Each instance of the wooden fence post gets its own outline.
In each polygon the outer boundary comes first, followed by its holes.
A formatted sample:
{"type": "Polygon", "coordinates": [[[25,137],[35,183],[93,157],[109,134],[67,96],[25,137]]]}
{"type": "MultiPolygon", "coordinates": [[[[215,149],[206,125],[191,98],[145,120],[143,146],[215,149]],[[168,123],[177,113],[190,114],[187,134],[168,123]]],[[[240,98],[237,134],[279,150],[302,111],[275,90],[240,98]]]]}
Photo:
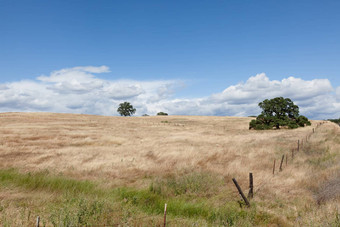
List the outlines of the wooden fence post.
{"type": "Polygon", "coordinates": [[[282,166],[284,159],[284,155],[282,155],[282,157],[280,165],[279,171],[282,171],[282,166]]]}
{"type": "Polygon", "coordinates": [[[313,132],[314,134],[315,130],[313,127],[313,132]]]}
{"type": "Polygon", "coordinates": [[[40,218],[41,217],[37,216],[36,225],[36,227],[39,227],[40,222],[40,218]]]}
{"type": "Polygon", "coordinates": [[[292,160],[294,157],[294,148],[291,150],[292,154],[292,160]]]}
{"type": "Polygon", "coordinates": [[[253,198],[253,174],[251,173],[249,173],[249,187],[248,198],[253,198]]]}
{"type": "Polygon", "coordinates": [[[167,209],[167,205],[165,202],[164,213],[164,227],[166,227],[166,217],[167,209]]]}
{"type": "Polygon", "coordinates": [[[288,164],[288,155],[286,153],[286,167],[288,164]]]}
{"type": "Polygon", "coordinates": [[[273,176],[275,172],[275,164],[276,160],[274,158],[273,171],[273,176]]]}
{"type": "Polygon", "coordinates": [[[297,151],[299,151],[300,147],[300,140],[298,140],[298,144],[297,151]]]}
{"type": "Polygon", "coordinates": [[[232,182],[233,181],[235,185],[238,190],[239,193],[244,201],[249,208],[250,206],[250,204],[248,200],[245,196],[237,182],[235,178],[232,178],[232,182]]]}

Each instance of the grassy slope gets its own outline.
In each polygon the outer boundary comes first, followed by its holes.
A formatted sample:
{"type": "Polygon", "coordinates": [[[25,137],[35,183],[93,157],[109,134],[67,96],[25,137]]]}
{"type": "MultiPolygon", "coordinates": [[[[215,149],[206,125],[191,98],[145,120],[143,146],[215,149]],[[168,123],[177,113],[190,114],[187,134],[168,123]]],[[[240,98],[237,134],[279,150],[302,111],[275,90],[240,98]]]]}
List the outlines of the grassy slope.
{"type": "Polygon", "coordinates": [[[315,133],[311,135],[312,127],[316,128],[318,121],[313,121],[313,126],[294,130],[258,131],[251,131],[247,129],[250,118],[173,116],[141,117],[128,118],[81,115],[34,113],[30,114],[13,113],[0,115],[1,135],[0,154],[0,222],[4,225],[33,225],[36,216],[40,215],[45,225],[95,224],[157,225],[161,223],[164,203],[168,203],[169,225],[191,225],[195,223],[199,225],[262,225],[273,224],[285,226],[300,225],[330,226],[339,224],[337,205],[339,201],[339,168],[340,128],[334,124],[327,123],[317,128],[315,133]],[[235,176],[246,191],[248,172],[254,172],[256,197],[251,201],[252,208],[240,208],[238,195],[230,179],[235,176]],[[304,140],[303,148],[292,161],[290,156],[283,171],[272,175],[272,165],[273,159],[279,160],[282,154],[290,154],[292,148],[296,148],[297,139],[304,140]]]}

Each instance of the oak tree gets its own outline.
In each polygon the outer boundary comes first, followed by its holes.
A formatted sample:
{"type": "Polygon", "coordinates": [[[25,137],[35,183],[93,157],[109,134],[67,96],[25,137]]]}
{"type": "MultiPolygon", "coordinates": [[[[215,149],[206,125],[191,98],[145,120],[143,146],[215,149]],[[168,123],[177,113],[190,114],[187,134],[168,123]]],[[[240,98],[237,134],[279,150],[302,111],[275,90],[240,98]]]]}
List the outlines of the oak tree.
{"type": "Polygon", "coordinates": [[[271,129],[275,128],[278,129],[285,126],[291,128],[303,127],[306,125],[312,125],[306,116],[299,115],[299,108],[291,99],[287,98],[279,97],[271,99],[267,99],[263,101],[258,104],[262,110],[261,114],[257,116],[256,120],[252,120],[249,125],[249,129],[256,129],[258,130],[271,129]]]}
{"type": "Polygon", "coordinates": [[[125,103],[120,103],[118,108],[117,111],[121,116],[129,116],[133,115],[136,111],[135,107],[134,109],[133,106],[128,102],[123,102],[125,103]]]}

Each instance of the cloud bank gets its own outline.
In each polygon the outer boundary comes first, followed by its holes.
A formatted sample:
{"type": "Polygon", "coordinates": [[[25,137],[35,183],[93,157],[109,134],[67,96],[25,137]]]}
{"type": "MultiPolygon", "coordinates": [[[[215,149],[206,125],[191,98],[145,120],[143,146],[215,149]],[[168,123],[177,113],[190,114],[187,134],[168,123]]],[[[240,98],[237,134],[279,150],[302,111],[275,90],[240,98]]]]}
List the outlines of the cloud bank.
{"type": "Polygon", "coordinates": [[[106,73],[110,72],[107,66],[95,67],[91,66],[62,69],[53,72],[48,76],[40,76],[33,80],[26,80],[3,84],[0,84],[0,112],[11,112],[15,111],[36,112],[43,111],[50,112],[77,113],[107,115],[117,115],[117,109],[120,102],[129,101],[137,110],[136,115],[148,114],[153,115],[161,111],[174,115],[192,115],[243,116],[256,115],[260,113],[257,104],[263,100],[280,96],[292,99],[300,108],[300,113],[314,119],[338,118],[340,111],[340,87],[333,88],[329,80],[325,79],[316,79],[308,81],[293,77],[284,78],[280,81],[276,80],[271,80],[263,73],[250,77],[245,83],[241,83],[227,87],[224,91],[205,97],[200,97],[193,99],[176,99],[176,90],[182,86],[182,82],[177,80],[138,81],[134,80],[108,80],[100,79],[96,74],[106,73]]]}

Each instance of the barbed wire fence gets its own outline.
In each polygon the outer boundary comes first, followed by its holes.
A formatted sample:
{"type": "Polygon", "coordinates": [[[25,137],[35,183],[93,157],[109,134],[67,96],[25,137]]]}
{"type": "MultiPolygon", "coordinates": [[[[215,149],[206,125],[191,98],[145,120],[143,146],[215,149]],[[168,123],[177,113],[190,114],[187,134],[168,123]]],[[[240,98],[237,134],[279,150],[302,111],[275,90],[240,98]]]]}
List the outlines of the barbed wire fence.
{"type": "MultiPolygon", "coordinates": [[[[243,192],[237,182],[235,178],[232,179],[239,193],[241,198],[248,207],[250,207],[249,199],[253,198],[253,196],[259,192],[263,187],[270,183],[276,177],[278,172],[281,172],[282,172],[284,168],[283,164],[285,159],[286,168],[288,166],[288,159],[289,155],[288,154],[289,152],[282,154],[278,171],[276,169],[276,159],[274,159],[273,164],[272,172],[273,172],[272,176],[268,179],[266,179],[262,180],[262,182],[258,184],[256,189],[254,192],[253,173],[249,173],[249,190],[248,197],[245,197],[243,192]]],[[[315,128],[313,127],[311,132],[306,134],[303,138],[297,140],[297,143],[293,145],[290,151],[291,155],[291,157],[289,160],[291,160],[291,164],[294,160],[294,157],[306,146],[309,141],[311,136],[315,133],[318,128],[326,122],[320,122],[316,124],[315,128]]]]}

